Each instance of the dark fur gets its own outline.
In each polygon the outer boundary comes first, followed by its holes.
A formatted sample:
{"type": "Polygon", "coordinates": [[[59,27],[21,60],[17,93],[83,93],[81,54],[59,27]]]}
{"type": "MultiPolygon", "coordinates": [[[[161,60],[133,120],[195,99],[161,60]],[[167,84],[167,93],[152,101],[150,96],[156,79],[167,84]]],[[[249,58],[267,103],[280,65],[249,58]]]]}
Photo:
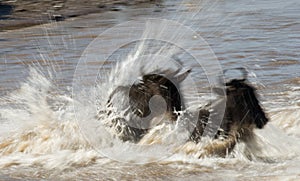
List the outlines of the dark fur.
{"type": "MultiPolygon", "coordinates": [[[[124,141],[128,141],[137,142],[147,133],[149,128],[149,123],[146,121],[151,121],[151,111],[149,106],[149,102],[152,97],[156,95],[163,97],[167,105],[166,114],[172,121],[176,121],[178,116],[175,112],[181,111],[184,107],[183,103],[181,99],[180,91],[178,90],[180,82],[184,80],[188,75],[191,71],[189,70],[183,73],[178,75],[180,70],[173,72],[168,70],[161,73],[163,74],[147,74],[143,76],[141,80],[129,87],[120,86],[112,92],[107,103],[108,108],[112,104],[111,101],[113,97],[116,92],[123,91],[125,96],[127,96],[126,93],[129,93],[129,99],[130,109],[127,111],[134,114],[128,122],[123,118],[116,118],[112,121],[112,125],[119,134],[119,138],[124,141]],[[141,119],[146,118],[148,119],[141,119]]],[[[111,113],[104,111],[100,113],[112,114],[111,113]]]]}
{"type": "Polygon", "coordinates": [[[181,111],[182,107],[181,99],[179,91],[174,83],[165,77],[161,75],[155,74],[148,74],[143,77],[142,81],[138,83],[133,85],[130,89],[129,95],[131,110],[132,108],[133,113],[142,118],[149,116],[151,112],[149,106],[149,102],[151,98],[155,95],[160,95],[165,99],[167,106],[167,112],[171,114],[171,119],[175,121],[178,115],[173,112],[176,111],[181,111]]]}
{"type": "MultiPolygon", "coordinates": [[[[215,140],[209,145],[204,148],[204,151],[201,157],[211,155],[226,156],[230,152],[231,152],[238,141],[243,141],[247,143],[253,138],[253,129],[256,128],[262,129],[268,120],[257,98],[256,91],[254,87],[253,87],[244,80],[240,80],[234,79],[224,85],[226,85],[225,94],[222,89],[216,88],[214,89],[216,93],[220,95],[221,99],[225,99],[226,105],[224,116],[219,130],[215,136],[215,140]]],[[[200,141],[203,131],[207,125],[209,117],[211,113],[208,108],[201,110],[199,114],[199,118],[196,129],[193,132],[190,139],[196,143],[200,141]]],[[[219,110],[214,108],[219,106],[215,105],[210,107],[216,114],[219,110]]]]}
{"type": "MultiPolygon", "coordinates": [[[[220,97],[220,101],[225,101],[226,106],[224,116],[221,124],[214,138],[213,142],[204,148],[203,153],[200,157],[212,155],[225,156],[232,151],[238,140],[247,142],[251,139],[253,139],[253,129],[257,128],[261,129],[269,121],[258,101],[255,88],[248,83],[246,83],[246,79],[239,80],[235,79],[225,84],[225,92],[219,88],[215,88],[214,90],[220,97]]],[[[153,95],[159,95],[163,97],[167,104],[167,112],[169,113],[171,120],[175,121],[178,115],[173,112],[182,110],[184,106],[181,100],[180,93],[178,89],[180,82],[185,79],[190,72],[190,70],[176,77],[178,71],[172,74],[167,74],[170,76],[166,76],[155,74],[148,74],[143,76],[141,81],[135,84],[131,87],[119,87],[116,91],[125,90],[129,92],[130,104],[130,111],[136,116],[142,118],[149,116],[150,112],[149,105],[149,101],[153,95]],[[170,80],[165,77],[171,77],[170,80]]],[[[135,124],[128,124],[124,118],[117,118],[113,120],[113,126],[115,126],[117,132],[120,133],[120,138],[124,141],[130,141],[137,142],[148,132],[148,128],[143,128],[141,123],[135,124]]],[[[190,140],[197,143],[200,141],[204,131],[209,126],[208,122],[211,115],[220,113],[219,108],[223,108],[217,101],[206,107],[200,109],[198,120],[193,131],[191,132],[190,140]]],[[[115,92],[115,90],[111,95],[107,104],[110,105],[110,101],[115,92]]]]}

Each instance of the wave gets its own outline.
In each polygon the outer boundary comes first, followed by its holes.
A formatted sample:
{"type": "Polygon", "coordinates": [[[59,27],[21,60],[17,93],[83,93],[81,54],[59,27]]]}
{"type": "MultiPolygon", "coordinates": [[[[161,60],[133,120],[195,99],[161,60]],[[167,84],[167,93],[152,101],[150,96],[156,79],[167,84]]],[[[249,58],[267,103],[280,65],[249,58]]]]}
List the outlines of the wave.
{"type": "MultiPolygon", "coordinates": [[[[205,139],[199,144],[178,142],[181,138],[186,136],[186,132],[180,132],[178,125],[163,124],[156,127],[145,136],[139,144],[134,144],[120,141],[104,127],[98,129],[102,144],[95,147],[85,136],[82,132],[80,125],[74,114],[74,101],[71,96],[64,94],[58,94],[57,88],[53,83],[50,78],[46,78],[41,72],[31,67],[27,81],[22,83],[19,89],[1,98],[2,102],[0,111],[1,117],[0,167],[4,168],[18,165],[25,166],[30,166],[41,165],[47,169],[64,169],[76,166],[84,166],[98,162],[105,163],[109,160],[114,160],[126,162],[143,163],[154,161],[167,164],[181,162],[187,162],[205,165],[206,161],[199,161],[198,157],[201,152],[201,148],[211,140],[205,139]]],[[[254,160],[260,162],[276,162],[283,159],[288,159],[299,156],[299,117],[300,111],[297,109],[293,110],[284,110],[270,115],[272,121],[265,129],[255,131],[257,137],[256,142],[247,147],[240,142],[233,152],[227,159],[233,158],[244,161],[254,160]]],[[[82,109],[88,113],[86,105],[83,105],[82,109]]],[[[90,119],[96,119],[94,115],[87,118],[90,119]]]]}

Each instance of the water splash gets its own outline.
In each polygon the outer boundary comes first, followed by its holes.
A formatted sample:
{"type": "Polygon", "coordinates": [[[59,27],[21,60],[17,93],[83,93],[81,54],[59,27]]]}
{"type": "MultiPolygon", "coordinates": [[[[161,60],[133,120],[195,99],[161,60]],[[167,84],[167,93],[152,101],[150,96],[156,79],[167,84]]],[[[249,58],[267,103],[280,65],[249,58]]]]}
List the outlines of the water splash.
{"type": "MultiPolygon", "coordinates": [[[[16,165],[34,167],[39,166],[47,170],[66,170],[81,167],[89,171],[87,177],[103,168],[108,170],[116,167],[114,174],[127,172],[129,166],[114,162],[111,167],[107,166],[111,160],[103,158],[103,155],[96,151],[81,133],[80,128],[75,120],[73,105],[76,101],[69,95],[60,93],[51,77],[47,77],[37,69],[32,69],[26,81],[21,83],[21,88],[2,98],[0,112],[1,116],[0,164],[0,168],[12,168],[16,165]],[[90,172],[91,165],[97,167],[90,172]]],[[[181,144],[174,150],[170,150],[171,157],[161,160],[153,166],[146,165],[146,169],[160,166],[186,169],[186,173],[193,173],[200,170],[200,174],[211,173],[215,169],[223,169],[234,170],[244,168],[250,172],[250,177],[257,173],[261,173],[261,167],[269,171],[277,171],[275,174],[296,174],[299,170],[292,172],[285,170],[283,165],[288,164],[295,168],[299,168],[296,163],[299,156],[299,140],[294,137],[299,137],[299,111],[296,97],[298,89],[292,90],[293,95],[290,100],[294,100],[293,105],[295,109],[288,109],[280,104],[273,106],[281,111],[270,110],[271,124],[266,129],[256,132],[257,142],[249,146],[242,144],[238,144],[234,152],[225,159],[217,158],[210,158],[198,159],[202,146],[211,140],[205,140],[197,145],[191,142],[181,144]],[[291,163],[287,160],[297,160],[291,163]],[[270,169],[270,164],[276,167],[270,169]],[[278,171],[283,169],[283,173],[278,171]],[[239,165],[238,169],[235,165],[239,165]]],[[[168,144],[176,142],[178,136],[184,136],[184,132],[180,135],[174,132],[176,126],[166,124],[155,128],[141,141],[142,145],[148,144],[157,145],[148,150],[131,144],[117,141],[108,130],[100,126],[96,136],[102,138],[97,142],[103,146],[113,144],[114,148],[112,154],[134,163],[138,162],[136,154],[140,154],[142,161],[156,160],[161,148],[168,144]],[[123,154],[120,150],[129,151],[123,154]]],[[[95,104],[93,89],[82,92],[82,102],[78,103],[82,116],[78,121],[86,120],[91,123],[87,127],[93,127],[92,120],[97,121],[94,116],[98,108],[90,106],[95,104]]],[[[125,69],[136,61],[130,61],[118,66],[115,73],[127,78],[135,72],[129,72],[125,69]]],[[[101,96],[106,99],[108,90],[115,88],[98,83],[96,90],[103,89],[101,96]]],[[[135,60],[140,55],[141,49],[129,59],[135,60]]],[[[281,100],[285,100],[290,94],[285,92],[281,100]]],[[[224,179],[223,171],[220,177],[224,179]]],[[[277,100],[272,99],[273,105],[277,100]]],[[[110,82],[118,81],[116,78],[110,82]]],[[[123,79],[118,83],[124,83],[123,79]]],[[[156,170],[155,174],[161,173],[156,170]]]]}
{"type": "MultiPolygon", "coordinates": [[[[20,89],[14,91],[2,98],[0,113],[1,122],[0,167],[4,168],[18,165],[23,166],[41,166],[45,169],[55,169],[62,170],[79,166],[87,166],[91,164],[104,164],[108,162],[104,155],[97,151],[92,146],[81,133],[81,129],[78,124],[75,118],[73,106],[75,100],[67,94],[61,93],[50,76],[46,76],[39,70],[35,68],[30,68],[30,72],[26,81],[21,83],[20,89]]],[[[176,148],[167,150],[171,153],[158,163],[170,165],[181,162],[213,167],[221,165],[225,163],[232,164],[238,162],[244,162],[249,163],[249,160],[254,160],[256,164],[261,162],[266,163],[275,163],[281,160],[294,158],[300,155],[298,149],[300,146],[296,144],[298,140],[292,136],[299,136],[298,126],[299,110],[284,110],[277,113],[271,113],[271,119],[276,126],[269,125],[263,130],[256,132],[257,137],[257,142],[249,146],[241,144],[238,145],[232,154],[228,156],[225,160],[213,158],[198,159],[204,144],[208,144],[210,140],[203,139],[203,142],[197,144],[190,142],[177,144],[177,141],[186,136],[187,132],[180,130],[178,125],[164,124],[156,127],[147,134],[138,145],[122,142],[115,138],[112,133],[104,127],[98,127],[99,131],[97,137],[101,138],[98,143],[103,150],[110,150],[114,157],[127,162],[129,161],[138,163],[154,160],[161,157],[161,152],[165,150],[166,145],[176,143],[176,148]],[[152,145],[152,147],[143,147],[146,145],[152,145]],[[278,143],[278,137],[280,137],[280,143],[278,143]],[[283,130],[278,129],[278,127],[283,128],[283,130]]],[[[94,103],[94,97],[83,91],[82,101],[78,105],[81,107],[82,119],[98,121],[93,113],[95,113],[94,107],[89,106],[94,103]]],[[[95,89],[102,90],[108,90],[104,83],[95,89]]],[[[119,70],[129,66],[125,63],[119,67],[119,70]]],[[[103,118],[106,121],[111,120],[103,118]]]]}

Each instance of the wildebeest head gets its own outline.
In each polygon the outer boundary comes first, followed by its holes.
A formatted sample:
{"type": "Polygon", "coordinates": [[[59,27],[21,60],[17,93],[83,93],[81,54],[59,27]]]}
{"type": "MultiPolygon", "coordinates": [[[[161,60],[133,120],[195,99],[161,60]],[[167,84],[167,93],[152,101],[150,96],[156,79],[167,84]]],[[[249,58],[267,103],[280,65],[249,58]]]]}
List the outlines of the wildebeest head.
{"type": "Polygon", "coordinates": [[[218,133],[215,137],[217,138],[220,134],[224,135],[228,135],[233,129],[237,131],[240,136],[247,133],[251,134],[253,128],[263,128],[266,123],[267,125],[268,119],[265,113],[258,100],[255,88],[247,82],[247,74],[244,69],[240,69],[243,74],[243,79],[233,79],[223,84],[224,88],[215,87],[213,90],[220,97],[215,101],[214,101],[206,107],[201,109],[199,113],[198,121],[196,127],[191,136],[191,139],[196,142],[200,141],[205,128],[212,129],[218,128],[223,131],[218,131],[218,133]],[[215,120],[210,120],[212,115],[216,114],[217,115],[223,112],[219,109],[224,109],[223,103],[225,100],[225,110],[224,115],[221,121],[221,125],[210,125],[207,127],[208,124],[220,124],[215,122],[215,120]]]}
{"type": "Polygon", "coordinates": [[[262,129],[268,121],[268,119],[265,114],[257,98],[256,89],[252,86],[250,84],[246,83],[246,80],[240,80],[234,79],[227,83],[226,84],[226,93],[227,99],[226,106],[232,119],[235,119],[239,120],[241,124],[242,124],[246,122],[251,123],[249,124],[255,123],[256,127],[262,129]]]}
{"type": "Polygon", "coordinates": [[[263,128],[268,121],[268,120],[257,98],[256,89],[248,83],[247,83],[245,70],[241,69],[244,74],[244,79],[233,79],[223,84],[225,89],[219,88],[214,88],[213,91],[219,95],[218,99],[200,110],[199,113],[198,121],[190,137],[190,141],[199,142],[205,131],[212,131],[214,138],[213,142],[207,145],[203,148],[203,152],[200,157],[211,155],[216,155],[225,157],[228,153],[232,151],[238,141],[244,141],[246,144],[254,139],[253,128],[263,128]],[[220,125],[216,125],[212,115],[219,115],[223,111],[219,109],[224,109],[224,102],[226,106],[225,112],[220,125]],[[218,132],[214,132],[216,128],[218,132]]]}
{"type": "MultiPolygon", "coordinates": [[[[241,79],[233,79],[225,83],[226,101],[226,106],[225,115],[234,121],[239,121],[240,124],[255,124],[257,128],[263,128],[268,121],[268,119],[265,114],[259,102],[258,97],[256,93],[256,89],[247,82],[247,73],[246,69],[242,68],[236,68],[242,72],[243,78],[241,79]]],[[[225,69],[224,73],[227,71],[225,69]]]]}
{"type": "MultiPolygon", "coordinates": [[[[137,142],[145,134],[146,134],[152,123],[152,118],[156,116],[166,116],[174,122],[178,116],[175,112],[181,111],[184,107],[181,96],[180,91],[180,83],[187,77],[191,70],[188,70],[181,74],[178,73],[182,70],[180,68],[176,71],[172,71],[168,70],[157,73],[152,73],[143,75],[140,79],[130,86],[119,86],[111,93],[107,102],[107,107],[113,107],[118,104],[118,96],[121,92],[121,95],[125,96],[129,95],[129,109],[126,108],[125,115],[129,115],[130,119],[122,117],[114,118],[112,122],[112,127],[115,127],[116,131],[119,135],[119,138],[125,141],[130,141],[137,142]],[[151,110],[152,111],[150,103],[155,96],[161,97],[166,105],[165,110],[160,110],[156,113],[152,114],[151,110]],[[160,115],[154,115],[156,114],[162,114],[160,115]]],[[[102,111],[101,113],[110,115],[113,112],[109,111],[102,111]]],[[[157,105],[158,108],[161,105],[157,105]]]]}
{"type": "Polygon", "coordinates": [[[179,75],[175,75],[179,72],[178,71],[171,73],[164,72],[166,73],[166,75],[156,74],[148,74],[144,75],[140,81],[132,85],[130,89],[129,94],[130,105],[133,113],[140,117],[146,117],[152,113],[149,106],[150,99],[154,96],[161,96],[164,100],[166,104],[166,110],[170,115],[172,120],[177,120],[177,115],[175,112],[181,111],[184,106],[182,102],[179,88],[179,84],[187,77],[191,70],[189,70],[179,75]]]}

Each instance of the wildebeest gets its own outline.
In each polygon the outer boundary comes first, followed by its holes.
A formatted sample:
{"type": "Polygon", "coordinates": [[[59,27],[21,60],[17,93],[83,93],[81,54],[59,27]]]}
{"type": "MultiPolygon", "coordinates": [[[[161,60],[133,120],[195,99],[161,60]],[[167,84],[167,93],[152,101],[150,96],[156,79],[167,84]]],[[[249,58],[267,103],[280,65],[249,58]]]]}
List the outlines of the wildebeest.
{"type": "MultiPolygon", "coordinates": [[[[214,120],[210,120],[211,114],[220,114],[220,104],[225,100],[225,112],[217,131],[213,138],[212,142],[203,148],[203,154],[199,157],[215,155],[224,157],[231,152],[238,141],[242,141],[247,142],[253,139],[253,129],[256,128],[262,129],[268,120],[257,98],[256,89],[247,82],[246,70],[241,69],[244,73],[244,79],[234,79],[224,83],[225,89],[217,88],[213,88],[214,92],[218,95],[218,99],[207,106],[199,108],[199,115],[190,136],[187,141],[192,141],[196,143],[200,142],[205,129],[214,124],[214,120]]],[[[179,88],[181,83],[191,71],[191,69],[179,75],[179,70],[173,73],[164,73],[164,75],[156,74],[145,74],[140,81],[130,87],[118,87],[111,95],[107,103],[110,106],[113,95],[118,91],[125,90],[129,95],[130,109],[127,111],[140,118],[148,117],[151,113],[149,106],[149,102],[152,96],[159,95],[165,99],[167,106],[167,113],[172,121],[176,121],[178,115],[175,113],[184,109],[184,104],[181,97],[179,88]]],[[[148,123],[134,122],[138,119],[133,118],[131,123],[122,118],[115,118],[112,125],[114,126],[119,134],[119,138],[125,141],[130,141],[137,142],[148,132],[150,128],[148,123]]]]}
{"type": "MultiPolygon", "coordinates": [[[[214,88],[214,92],[219,95],[219,99],[223,99],[226,103],[225,112],[220,126],[217,133],[214,138],[211,144],[204,146],[203,153],[200,157],[212,155],[225,156],[232,151],[234,147],[238,141],[250,142],[250,140],[254,138],[253,129],[256,128],[262,129],[268,121],[268,119],[257,98],[256,89],[247,82],[246,72],[244,69],[240,69],[244,72],[244,79],[234,79],[229,81],[225,83],[225,90],[218,88],[214,88]]],[[[206,108],[202,108],[199,113],[199,119],[195,129],[192,133],[190,139],[191,140],[197,143],[201,140],[201,136],[208,123],[209,118],[210,114],[214,113],[218,113],[218,103],[214,105],[213,103],[206,108]]]]}
{"type": "Polygon", "coordinates": [[[136,115],[140,117],[146,117],[150,115],[151,111],[149,105],[150,100],[153,96],[158,95],[162,97],[166,102],[166,110],[170,115],[171,120],[176,120],[178,115],[175,112],[181,111],[183,107],[180,92],[177,87],[179,87],[178,83],[180,83],[181,76],[185,76],[190,72],[188,71],[178,77],[176,77],[176,81],[172,81],[162,75],[156,74],[148,74],[143,76],[140,82],[131,86],[129,94],[131,108],[136,115]]]}
{"type": "MultiPolygon", "coordinates": [[[[131,86],[119,86],[111,93],[109,98],[107,102],[108,107],[112,105],[112,100],[114,95],[118,92],[122,91],[124,96],[129,96],[129,107],[125,114],[130,116],[129,120],[120,117],[112,119],[112,127],[115,127],[120,139],[124,141],[128,141],[137,142],[146,134],[151,127],[151,121],[154,117],[159,116],[151,112],[149,103],[154,96],[160,96],[165,102],[166,106],[162,113],[171,121],[176,121],[179,112],[184,109],[184,104],[181,98],[180,91],[180,83],[187,77],[191,70],[187,70],[180,74],[181,68],[176,71],[166,70],[159,73],[152,73],[144,75],[140,79],[131,86]]],[[[107,114],[111,114],[111,112],[104,112],[107,114]]]]}

